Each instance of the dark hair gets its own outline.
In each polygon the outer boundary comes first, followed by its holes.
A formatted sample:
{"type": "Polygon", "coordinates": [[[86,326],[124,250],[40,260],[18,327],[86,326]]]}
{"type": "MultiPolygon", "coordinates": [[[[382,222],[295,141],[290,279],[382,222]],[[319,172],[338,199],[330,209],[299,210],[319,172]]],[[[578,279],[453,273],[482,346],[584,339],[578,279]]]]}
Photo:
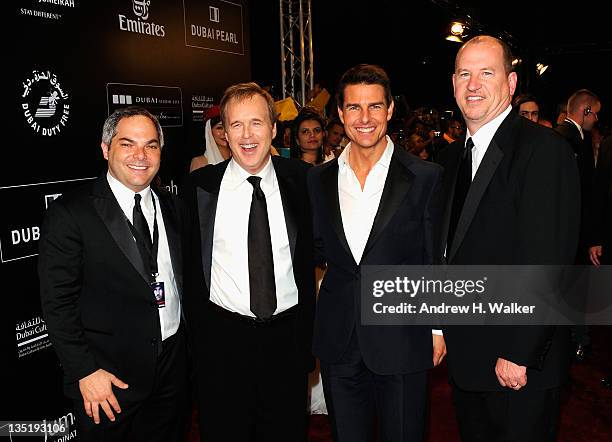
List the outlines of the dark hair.
{"type": "Polygon", "coordinates": [[[331,118],[326,126],[326,131],[330,131],[333,127],[335,125],[337,125],[343,128],[344,128],[344,126],[342,122],[338,119],[334,118],[332,120],[331,118]]]}
{"type": "Polygon", "coordinates": [[[344,104],[344,91],[347,85],[353,85],[362,84],[371,85],[379,85],[383,87],[385,96],[386,105],[389,107],[392,101],[392,97],[389,77],[386,73],[380,66],[368,64],[360,64],[351,68],[344,73],[341,78],[338,85],[336,95],[336,99],[338,107],[342,108],[344,104]]]}
{"type": "Polygon", "coordinates": [[[442,120],[443,131],[446,133],[448,132],[453,123],[457,123],[461,126],[462,130],[464,127],[464,123],[460,119],[455,117],[451,117],[451,118],[444,120],[442,120]]]}
{"type": "MultiPolygon", "coordinates": [[[[306,106],[300,110],[297,116],[293,121],[291,132],[291,156],[295,158],[302,158],[302,150],[298,143],[298,132],[302,123],[306,121],[314,121],[318,122],[323,132],[325,128],[325,123],[323,118],[319,112],[313,108],[306,106]]],[[[316,164],[321,164],[325,158],[323,147],[325,139],[323,139],[318,151],[316,164]]]]}
{"type": "Polygon", "coordinates": [[[107,117],[104,123],[102,133],[102,143],[103,143],[110,147],[112,140],[117,133],[117,126],[122,119],[137,116],[143,116],[150,119],[155,127],[160,145],[160,149],[163,148],[164,143],[163,130],[157,118],[147,110],[145,108],[137,106],[132,106],[115,110],[112,114],[107,117]]]}
{"type": "Polygon", "coordinates": [[[225,127],[227,124],[226,117],[227,107],[232,100],[235,100],[239,102],[246,100],[258,95],[265,99],[268,109],[270,120],[273,126],[277,120],[277,114],[273,99],[269,93],[254,82],[250,82],[248,83],[240,83],[227,88],[220,102],[220,115],[225,127]]]}
{"type": "Polygon", "coordinates": [[[525,93],[517,95],[514,99],[512,104],[514,108],[518,108],[523,104],[529,102],[535,102],[538,106],[539,108],[539,103],[537,99],[533,95],[526,93],[525,93]]]}
{"type": "Polygon", "coordinates": [[[220,122],[221,122],[221,115],[210,118],[211,129],[215,126],[220,122]]]}

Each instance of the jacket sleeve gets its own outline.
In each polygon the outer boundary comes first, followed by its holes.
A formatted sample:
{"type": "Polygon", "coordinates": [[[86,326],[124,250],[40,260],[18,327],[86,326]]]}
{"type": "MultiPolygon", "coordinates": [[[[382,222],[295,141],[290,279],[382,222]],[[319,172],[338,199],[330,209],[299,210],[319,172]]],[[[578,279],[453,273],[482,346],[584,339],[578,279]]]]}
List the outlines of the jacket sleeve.
{"type": "MultiPolygon", "coordinates": [[[[578,241],[580,218],[580,187],[577,166],[570,146],[563,140],[556,138],[545,140],[534,150],[526,168],[518,209],[519,235],[516,262],[527,265],[556,265],[573,264],[578,241]]],[[[526,326],[516,328],[511,339],[500,356],[517,364],[537,368],[541,366],[555,331],[555,326],[526,326]]]]}
{"type": "Polygon", "coordinates": [[[99,369],[88,346],[81,321],[79,302],[82,280],[83,245],[80,230],[70,213],[62,204],[62,200],[57,200],[49,207],[41,229],[38,268],[42,309],[52,343],[62,365],[68,382],[75,382],[99,369]]]}

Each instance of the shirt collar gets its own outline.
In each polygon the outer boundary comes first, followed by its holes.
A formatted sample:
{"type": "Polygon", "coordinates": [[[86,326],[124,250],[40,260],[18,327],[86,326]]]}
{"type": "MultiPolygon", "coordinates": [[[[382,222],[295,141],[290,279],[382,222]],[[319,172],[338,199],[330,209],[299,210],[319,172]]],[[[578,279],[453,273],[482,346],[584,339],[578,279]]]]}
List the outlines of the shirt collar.
{"type": "Polygon", "coordinates": [[[578,130],[580,134],[581,139],[584,140],[584,133],[582,127],[575,121],[569,117],[566,117],[565,120],[573,124],[578,130]]]}
{"type": "MultiPolygon", "coordinates": [[[[382,166],[388,169],[389,167],[394,150],[394,144],[390,137],[386,136],[387,143],[384,151],[379,160],[375,163],[373,167],[375,167],[378,165],[382,166]]],[[[350,167],[349,160],[350,151],[353,143],[349,143],[342,152],[338,158],[338,162],[340,170],[343,171],[350,167]]]]}
{"type": "Polygon", "coordinates": [[[234,158],[231,159],[228,166],[228,173],[227,177],[229,178],[228,183],[223,183],[229,187],[227,188],[235,189],[246,181],[248,177],[253,175],[262,177],[261,186],[265,193],[265,189],[274,189],[277,185],[276,177],[270,155],[266,164],[257,174],[252,174],[245,170],[236,162],[234,158]]]}
{"type": "MultiPolygon", "coordinates": [[[[107,173],[107,180],[114,195],[122,208],[132,208],[134,204],[134,198],[135,192],[111,175],[110,170],[107,173]]],[[[141,195],[141,204],[145,210],[153,210],[151,195],[151,187],[149,186],[137,193],[141,195]]]]}
{"type": "Polygon", "coordinates": [[[475,134],[471,135],[469,128],[466,131],[466,140],[471,137],[476,149],[487,149],[499,127],[503,121],[512,110],[512,106],[508,104],[508,107],[500,114],[493,119],[482,126],[478,130],[475,134]]]}

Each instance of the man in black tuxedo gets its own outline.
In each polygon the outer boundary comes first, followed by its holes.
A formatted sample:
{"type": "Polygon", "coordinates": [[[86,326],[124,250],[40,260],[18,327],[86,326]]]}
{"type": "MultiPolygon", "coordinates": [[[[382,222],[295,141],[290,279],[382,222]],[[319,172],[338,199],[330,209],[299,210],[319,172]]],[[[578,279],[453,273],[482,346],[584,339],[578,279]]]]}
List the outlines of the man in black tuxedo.
{"type": "MultiPolygon", "coordinates": [[[[445,150],[439,161],[445,168],[443,186],[447,201],[442,231],[441,254],[449,265],[483,265],[572,264],[577,244],[579,221],[579,191],[578,174],[571,147],[557,134],[511,112],[511,101],[518,79],[512,69],[510,49],[501,40],[487,36],[477,36],[462,46],[457,55],[453,80],[455,98],[467,124],[466,139],[455,142],[445,150]]],[[[554,441],[559,408],[559,386],[567,376],[568,338],[567,328],[548,326],[500,326],[496,327],[460,326],[443,329],[448,351],[448,363],[456,412],[462,441],[554,441]]]]}
{"type": "MultiPolygon", "coordinates": [[[[573,149],[580,176],[581,194],[581,227],[578,248],[575,263],[581,265],[588,264],[588,245],[591,207],[595,163],[592,145],[591,131],[598,120],[598,115],[601,109],[601,101],[594,93],[586,89],[581,89],[571,95],[567,103],[567,114],[563,122],[554,129],[566,139],[573,149]]],[[[572,338],[576,346],[572,351],[574,358],[578,361],[583,361],[590,344],[590,337],[587,325],[577,325],[572,327],[572,338]]]]}
{"type": "Polygon", "coordinates": [[[186,303],[190,322],[194,327],[196,374],[200,409],[200,431],[203,441],[283,441],[306,440],[307,374],[314,366],[310,348],[315,295],[311,213],[306,190],[306,171],[309,166],[302,161],[270,156],[270,146],[276,132],[276,113],[271,96],[254,82],[228,87],[221,101],[221,115],[232,155],[230,160],[195,171],[190,177],[187,196],[194,217],[195,253],[192,259],[191,296],[186,303]]]}
{"type": "Polygon", "coordinates": [[[602,264],[607,265],[612,264],[612,136],[608,136],[601,145],[594,177],[592,197],[591,212],[589,216],[591,232],[589,240],[589,257],[592,264],[598,266],[602,264]]]}
{"type": "Polygon", "coordinates": [[[338,111],[350,143],[338,158],[311,170],[308,177],[309,193],[313,210],[316,255],[319,261],[327,263],[327,270],[319,292],[314,338],[314,354],[320,358],[326,402],[334,423],[337,441],[355,442],[371,440],[376,409],[382,441],[417,441],[423,438],[426,396],[426,370],[439,363],[445,353],[443,339],[440,335],[433,335],[430,327],[406,326],[361,326],[360,265],[419,265],[433,263],[435,251],[434,239],[438,215],[436,188],[441,176],[441,169],[397,148],[385,132],[394,109],[388,76],[379,66],[359,65],[344,73],[337,90],[338,111]]]}
{"type": "MultiPolygon", "coordinates": [[[[590,237],[588,241],[589,247],[589,257],[592,264],[596,266],[605,265],[612,265],[612,137],[608,136],[601,145],[598,157],[593,186],[591,212],[589,217],[590,237]]],[[[605,376],[602,380],[603,385],[609,389],[612,388],[612,367],[603,367],[605,376]]]]}
{"type": "Polygon", "coordinates": [[[74,400],[80,441],[178,441],[185,398],[186,364],[185,340],[181,324],[182,264],[182,245],[185,217],[179,203],[171,194],[150,186],[160,167],[163,133],[158,120],[143,108],[133,107],[115,111],[104,123],[101,148],[108,165],[108,173],[73,193],[62,196],[50,205],[41,230],[39,265],[42,306],[50,337],[65,372],[65,393],[74,400]]]}
{"type": "Polygon", "coordinates": [[[567,107],[567,114],[563,122],[554,129],[567,140],[573,149],[579,169],[583,191],[581,195],[589,197],[595,164],[591,141],[590,132],[595,124],[598,120],[598,115],[601,109],[601,102],[597,96],[592,92],[586,89],[581,89],[572,94],[568,100],[567,107]]]}

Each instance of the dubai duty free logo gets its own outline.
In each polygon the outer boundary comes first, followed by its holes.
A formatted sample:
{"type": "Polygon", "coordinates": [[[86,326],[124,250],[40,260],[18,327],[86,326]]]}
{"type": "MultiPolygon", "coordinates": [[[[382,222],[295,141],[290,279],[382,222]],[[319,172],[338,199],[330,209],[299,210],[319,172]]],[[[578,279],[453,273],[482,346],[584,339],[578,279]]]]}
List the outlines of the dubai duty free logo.
{"type": "Polygon", "coordinates": [[[56,75],[49,70],[33,70],[29,76],[22,82],[23,90],[21,104],[23,115],[28,126],[37,134],[44,136],[54,136],[59,134],[66,125],[68,121],[70,113],[69,94],[62,86],[56,75]]]}

